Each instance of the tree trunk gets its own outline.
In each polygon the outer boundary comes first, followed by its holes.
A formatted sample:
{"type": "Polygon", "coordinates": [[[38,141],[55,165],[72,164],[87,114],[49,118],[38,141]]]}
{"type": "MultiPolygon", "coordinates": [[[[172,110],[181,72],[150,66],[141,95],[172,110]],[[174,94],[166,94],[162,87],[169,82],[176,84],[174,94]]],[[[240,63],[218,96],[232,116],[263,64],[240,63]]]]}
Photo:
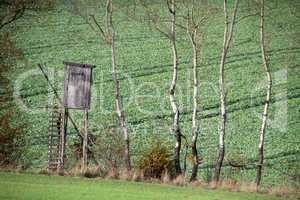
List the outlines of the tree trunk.
{"type": "Polygon", "coordinates": [[[185,175],[187,168],[187,163],[188,151],[189,147],[188,143],[187,138],[183,137],[181,138],[185,139],[185,149],[183,163],[183,167],[182,171],[185,175]]]}
{"type": "Polygon", "coordinates": [[[170,35],[171,40],[173,59],[173,75],[169,93],[171,106],[172,107],[173,115],[173,126],[172,128],[176,138],[175,150],[174,155],[174,160],[175,164],[176,174],[177,175],[181,174],[180,157],[181,143],[181,133],[179,123],[179,115],[180,115],[178,107],[176,103],[175,96],[175,92],[177,80],[178,72],[178,62],[177,58],[176,39],[176,31],[175,27],[176,19],[175,0],[171,0],[171,4],[169,7],[170,13],[172,14],[171,25],[171,37],[170,35]]]}
{"type": "Polygon", "coordinates": [[[235,1],[235,3],[229,30],[228,29],[229,23],[227,13],[227,0],[224,0],[224,17],[225,21],[223,45],[219,73],[219,82],[220,104],[220,114],[219,135],[219,154],[215,169],[215,174],[214,181],[217,182],[219,181],[221,170],[222,167],[225,154],[225,145],[224,141],[225,137],[226,119],[226,102],[225,87],[224,72],[224,68],[229,47],[231,42],[234,25],[237,12],[238,4],[238,0],[235,1]]]}
{"type": "Polygon", "coordinates": [[[198,158],[197,145],[198,132],[197,117],[197,109],[198,103],[197,99],[198,95],[198,81],[197,62],[197,49],[196,38],[197,30],[196,28],[190,37],[190,39],[192,44],[193,52],[193,99],[193,103],[192,122],[192,145],[191,143],[193,161],[192,172],[191,176],[190,181],[194,181],[197,180],[198,166],[199,162],[198,158]]]}
{"type": "Polygon", "coordinates": [[[264,69],[266,73],[268,81],[267,92],[263,113],[262,119],[262,123],[260,131],[260,136],[258,154],[259,160],[258,158],[257,169],[256,182],[257,190],[261,182],[262,171],[262,167],[264,160],[264,145],[265,131],[267,124],[267,119],[270,100],[271,93],[272,81],[271,75],[268,62],[266,57],[265,48],[264,19],[264,0],[261,0],[260,24],[260,37],[261,53],[263,64],[264,69]]]}
{"type": "Polygon", "coordinates": [[[126,126],[126,123],[124,111],[122,110],[122,106],[120,93],[120,89],[119,82],[117,78],[116,67],[116,60],[115,39],[115,35],[112,20],[112,12],[113,14],[112,5],[112,0],[107,0],[107,20],[108,40],[111,46],[112,62],[112,76],[114,84],[115,90],[115,100],[116,112],[118,116],[120,124],[120,126],[123,132],[124,136],[124,161],[126,169],[130,171],[131,170],[131,166],[129,150],[129,137],[128,130],[126,126]]]}

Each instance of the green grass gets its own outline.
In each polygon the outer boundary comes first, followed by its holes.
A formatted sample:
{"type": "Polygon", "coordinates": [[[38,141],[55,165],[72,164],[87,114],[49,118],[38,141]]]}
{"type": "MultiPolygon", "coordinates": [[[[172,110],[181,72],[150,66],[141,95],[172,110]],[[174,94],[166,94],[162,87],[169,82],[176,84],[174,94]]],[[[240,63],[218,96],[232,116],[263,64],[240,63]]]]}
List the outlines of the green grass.
{"type": "Polygon", "coordinates": [[[231,192],[219,190],[211,190],[198,188],[170,186],[164,185],[145,183],[138,183],[121,181],[99,180],[82,178],[51,176],[11,173],[0,172],[0,199],[3,200],[80,200],[130,200],[167,200],[171,199],[182,200],[280,200],[280,198],[257,194],[231,192]]]}
{"type": "MultiPolygon", "coordinates": [[[[47,106],[47,84],[37,68],[37,63],[44,62],[50,71],[55,68],[62,73],[64,60],[91,64],[95,65],[89,128],[94,135],[101,135],[106,126],[117,124],[113,115],[114,106],[113,87],[111,79],[110,49],[90,28],[81,17],[71,12],[68,5],[58,3],[54,9],[39,12],[29,11],[18,21],[5,29],[10,33],[16,45],[24,51],[25,58],[18,61],[11,78],[15,84],[24,72],[34,71],[38,74],[25,79],[21,87],[21,96],[26,104],[34,108],[47,106]]],[[[149,30],[148,23],[141,23],[128,19],[123,12],[115,12],[114,21],[117,34],[117,53],[118,69],[128,128],[130,133],[132,158],[135,164],[148,146],[152,138],[159,134],[173,146],[175,137],[169,134],[172,121],[168,93],[172,70],[171,54],[169,41],[157,32],[149,30]]],[[[263,184],[299,185],[300,125],[299,121],[300,115],[300,66],[299,19],[297,15],[299,4],[292,0],[279,0],[277,1],[268,1],[266,12],[266,33],[268,54],[272,73],[274,78],[272,99],[270,107],[270,119],[266,134],[265,161],[263,184]]],[[[247,181],[255,181],[255,165],[263,105],[265,94],[265,75],[261,63],[259,43],[259,17],[249,17],[237,24],[225,69],[225,77],[227,98],[228,120],[226,132],[226,157],[239,158],[249,164],[245,170],[240,171],[226,166],[222,177],[247,181]]],[[[199,93],[200,105],[199,119],[201,134],[198,141],[199,152],[204,161],[200,166],[200,177],[205,180],[212,175],[211,167],[217,156],[219,98],[218,93],[218,67],[223,37],[223,16],[221,12],[212,17],[202,30],[201,56],[199,59],[200,89],[199,93]]],[[[24,147],[20,163],[33,168],[45,168],[47,164],[47,144],[48,112],[37,113],[21,110],[16,115],[16,122],[26,122],[24,147]]],[[[179,77],[176,93],[180,107],[182,132],[191,140],[191,97],[192,91],[191,72],[191,47],[184,31],[178,31],[179,77]]],[[[249,8],[247,2],[241,1],[238,17],[246,16],[256,11],[253,5],[249,8]]],[[[73,128],[69,125],[68,146],[76,140],[76,134],[73,128]]],[[[82,126],[82,113],[71,111],[77,123],[82,126]]],[[[87,7],[100,18],[104,10],[87,7]]],[[[55,78],[62,90],[63,74],[59,73],[55,78]]],[[[68,154],[67,166],[73,166],[69,146],[67,150],[68,154]]],[[[221,1],[214,1],[222,8],[221,1]]],[[[163,12],[167,16],[167,8],[163,12]]],[[[192,166],[188,162],[188,170],[192,166]]],[[[160,4],[152,5],[161,7],[160,4]]],[[[232,1],[228,2],[232,7],[232,1]]]]}

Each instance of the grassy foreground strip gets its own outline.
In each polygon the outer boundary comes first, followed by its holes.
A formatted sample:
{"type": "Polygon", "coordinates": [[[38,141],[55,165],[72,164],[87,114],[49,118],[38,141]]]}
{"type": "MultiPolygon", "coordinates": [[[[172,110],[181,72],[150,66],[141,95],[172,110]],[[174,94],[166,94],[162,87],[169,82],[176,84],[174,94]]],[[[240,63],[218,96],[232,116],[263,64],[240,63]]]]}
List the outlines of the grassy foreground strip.
{"type": "Polygon", "coordinates": [[[157,200],[161,199],[165,200],[174,199],[178,200],[182,199],[187,200],[276,200],[281,198],[258,194],[231,192],[220,190],[212,190],[188,187],[180,187],[163,185],[146,183],[140,183],[111,180],[101,180],[71,177],[50,176],[4,172],[0,172],[0,199],[3,200],[115,200],[157,200]]]}

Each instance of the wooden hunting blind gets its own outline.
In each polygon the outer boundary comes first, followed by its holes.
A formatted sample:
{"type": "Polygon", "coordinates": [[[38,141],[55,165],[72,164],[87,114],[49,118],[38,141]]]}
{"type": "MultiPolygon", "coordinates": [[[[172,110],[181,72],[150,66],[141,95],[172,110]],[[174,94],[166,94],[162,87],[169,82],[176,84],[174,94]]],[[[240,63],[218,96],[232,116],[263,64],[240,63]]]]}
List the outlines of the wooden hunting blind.
{"type": "Polygon", "coordinates": [[[87,64],[83,64],[68,62],[64,62],[65,67],[64,76],[64,88],[63,101],[60,97],[54,86],[52,84],[47,74],[43,69],[43,65],[39,64],[38,66],[43,74],[48,83],[62,107],[60,110],[58,106],[53,106],[53,107],[50,119],[49,127],[48,164],[48,171],[52,171],[56,169],[64,171],[65,146],[67,137],[68,118],[69,119],[77,131],[82,140],[83,144],[82,151],[83,152],[82,159],[82,172],[85,172],[87,165],[88,131],[88,111],[90,108],[91,94],[92,74],[92,70],[95,66],[87,64]],[[84,130],[82,135],[76,125],[74,120],[70,116],[68,109],[79,109],[84,111],[84,130]]]}
{"type": "Polygon", "coordinates": [[[69,62],[64,62],[65,66],[64,90],[64,107],[66,108],[77,109],[85,110],[86,109],[90,109],[91,90],[92,78],[92,71],[93,65],[73,63],[69,62]]]}

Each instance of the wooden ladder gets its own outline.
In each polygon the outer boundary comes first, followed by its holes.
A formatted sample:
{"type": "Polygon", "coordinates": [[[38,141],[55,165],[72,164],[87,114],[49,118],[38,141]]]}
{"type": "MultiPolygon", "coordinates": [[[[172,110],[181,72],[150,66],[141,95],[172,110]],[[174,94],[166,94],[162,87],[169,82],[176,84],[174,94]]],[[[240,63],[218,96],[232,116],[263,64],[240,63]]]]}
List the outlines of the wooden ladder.
{"type": "Polygon", "coordinates": [[[61,136],[62,122],[62,113],[58,106],[57,105],[53,105],[50,110],[49,122],[48,135],[48,172],[52,172],[58,170],[60,166],[60,156],[62,148],[61,136]]]}

